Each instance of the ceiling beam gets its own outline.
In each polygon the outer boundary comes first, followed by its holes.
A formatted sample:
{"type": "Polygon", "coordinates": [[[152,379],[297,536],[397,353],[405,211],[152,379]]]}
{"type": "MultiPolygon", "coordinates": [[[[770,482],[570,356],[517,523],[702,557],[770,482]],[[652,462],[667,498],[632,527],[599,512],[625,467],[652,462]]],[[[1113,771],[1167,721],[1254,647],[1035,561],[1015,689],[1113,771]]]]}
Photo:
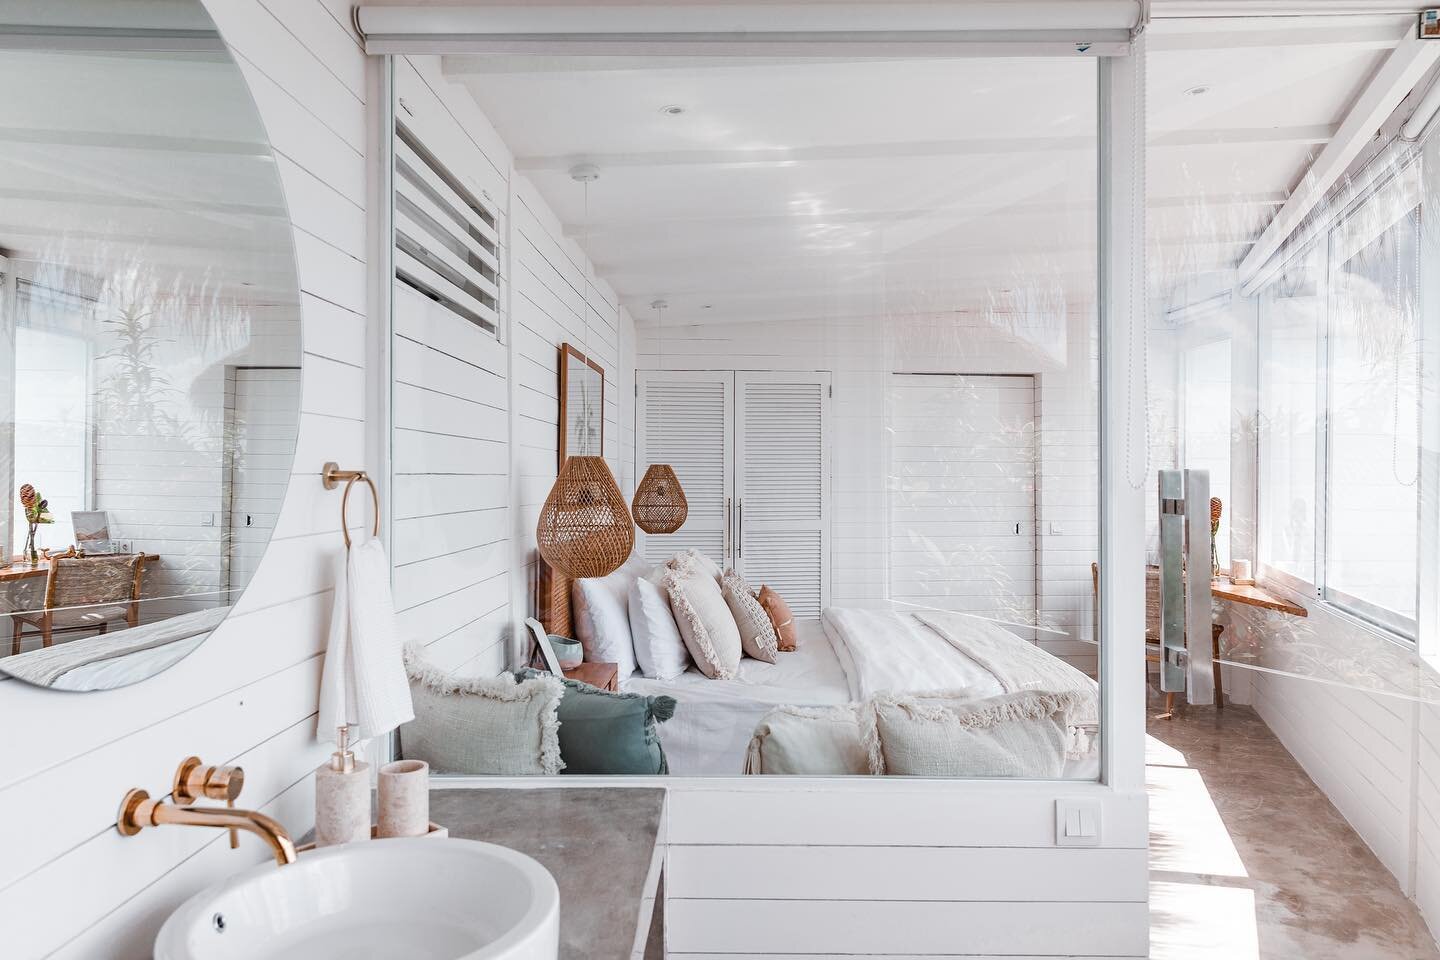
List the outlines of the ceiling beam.
{"type": "Polygon", "coordinates": [[[1411,27],[1358,96],[1333,137],[1313,160],[1285,205],[1281,207],[1242,262],[1238,272],[1238,283],[1245,289],[1270,259],[1322,200],[1327,192],[1345,173],[1351,163],[1370,142],[1389,116],[1440,58],[1440,42],[1419,40],[1411,27]]]}
{"type": "MultiPolygon", "coordinates": [[[[675,218],[665,217],[603,220],[588,224],[564,224],[564,237],[583,240],[628,233],[652,234],[659,230],[696,229],[707,231],[779,228],[803,228],[808,225],[880,225],[923,218],[948,222],[964,222],[995,211],[992,204],[955,204],[939,207],[869,210],[843,210],[813,213],[800,211],[783,214],[675,218]]],[[[1212,210],[1229,207],[1282,206],[1289,194],[1274,192],[1253,194],[1182,195],[1150,198],[1146,209],[1183,209],[1212,210]]],[[[1023,216],[1036,215],[1052,217],[1056,214],[1095,210],[1095,203],[1043,202],[1015,204],[1004,209],[1007,215],[1023,216]]]]}
{"type": "MultiPolygon", "coordinates": [[[[791,148],[769,148],[730,150],[694,150],[522,157],[515,159],[515,169],[521,172],[564,172],[581,162],[598,165],[601,169],[684,166],[759,167],[788,167],[803,163],[957,156],[989,156],[1015,154],[1052,154],[1058,151],[1096,151],[1097,141],[1093,135],[1074,136],[994,138],[864,144],[844,144],[791,148]]],[[[1256,143],[1313,145],[1327,142],[1337,129],[1329,124],[1282,127],[1178,130],[1158,134],[1149,140],[1151,146],[1164,148],[1256,143]]]]}
{"type": "Polygon", "coordinates": [[[1358,51],[1392,49],[1399,43],[1394,18],[1385,17],[1371,23],[1355,23],[1353,18],[1318,18],[1301,26],[1292,19],[1228,21],[1235,29],[1197,29],[1191,24],[1204,23],[1207,27],[1214,21],[1158,21],[1147,34],[1147,54],[1166,52],[1319,46],[1330,48],[1346,48],[1358,51]]]}

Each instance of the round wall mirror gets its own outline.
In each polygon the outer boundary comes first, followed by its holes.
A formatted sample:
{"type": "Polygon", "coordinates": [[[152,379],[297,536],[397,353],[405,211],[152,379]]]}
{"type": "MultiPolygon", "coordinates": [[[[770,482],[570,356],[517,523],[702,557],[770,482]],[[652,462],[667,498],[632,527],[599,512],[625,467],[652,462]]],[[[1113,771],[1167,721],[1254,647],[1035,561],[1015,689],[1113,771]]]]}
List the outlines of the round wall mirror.
{"type": "Polygon", "coordinates": [[[18,680],[66,691],[106,690],[147,679],[203,644],[244,592],[276,527],[289,477],[299,421],[301,324],[290,223],[276,163],[247,85],[200,0],[46,0],[8,4],[0,19],[0,148],[0,546],[0,614],[0,672],[18,680]]]}

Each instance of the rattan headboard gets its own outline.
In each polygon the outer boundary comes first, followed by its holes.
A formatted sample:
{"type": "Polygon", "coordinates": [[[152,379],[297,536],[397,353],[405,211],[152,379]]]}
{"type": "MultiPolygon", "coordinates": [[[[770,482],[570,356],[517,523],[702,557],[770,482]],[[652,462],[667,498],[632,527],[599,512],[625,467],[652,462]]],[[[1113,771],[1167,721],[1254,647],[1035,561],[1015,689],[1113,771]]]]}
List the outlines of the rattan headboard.
{"type": "Polygon", "coordinates": [[[536,617],[543,625],[547,633],[568,637],[574,637],[571,610],[571,578],[550,566],[542,557],[537,559],[538,567],[536,598],[536,617]]]}

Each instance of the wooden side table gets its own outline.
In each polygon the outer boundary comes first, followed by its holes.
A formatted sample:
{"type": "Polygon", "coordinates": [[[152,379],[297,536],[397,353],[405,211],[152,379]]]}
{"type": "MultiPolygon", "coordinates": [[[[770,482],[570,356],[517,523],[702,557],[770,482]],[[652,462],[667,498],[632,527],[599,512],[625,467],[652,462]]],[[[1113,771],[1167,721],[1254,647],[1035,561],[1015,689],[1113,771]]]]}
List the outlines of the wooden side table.
{"type": "Polygon", "coordinates": [[[618,692],[618,663],[610,662],[582,662],[579,666],[564,671],[564,676],[568,679],[583,682],[607,691],[618,692]]]}

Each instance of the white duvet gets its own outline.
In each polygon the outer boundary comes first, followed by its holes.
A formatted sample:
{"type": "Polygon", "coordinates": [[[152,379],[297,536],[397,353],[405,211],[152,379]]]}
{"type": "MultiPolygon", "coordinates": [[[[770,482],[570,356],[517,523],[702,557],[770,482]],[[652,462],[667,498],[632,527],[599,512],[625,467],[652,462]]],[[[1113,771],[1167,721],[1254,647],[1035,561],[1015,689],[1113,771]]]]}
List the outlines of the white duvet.
{"type": "MultiPolygon", "coordinates": [[[[780,654],[776,665],[743,658],[737,678],[730,680],[709,680],[693,668],[673,681],[649,680],[637,674],[620,685],[625,692],[676,697],[676,715],[658,729],[673,776],[728,776],[742,773],[748,744],[758,721],[776,705],[824,706],[864,700],[878,694],[967,691],[977,699],[1001,695],[1017,685],[1012,677],[1007,684],[964,650],[911,615],[879,610],[828,608],[821,621],[799,621],[801,635],[796,652],[780,654]]],[[[1098,750],[1084,759],[1067,762],[1064,777],[1081,779],[1093,778],[1098,771],[1098,750]]],[[[1073,671],[1078,682],[1099,690],[1080,671],[1073,671]]],[[[988,629],[988,622],[978,621],[976,630],[988,629]]]]}

